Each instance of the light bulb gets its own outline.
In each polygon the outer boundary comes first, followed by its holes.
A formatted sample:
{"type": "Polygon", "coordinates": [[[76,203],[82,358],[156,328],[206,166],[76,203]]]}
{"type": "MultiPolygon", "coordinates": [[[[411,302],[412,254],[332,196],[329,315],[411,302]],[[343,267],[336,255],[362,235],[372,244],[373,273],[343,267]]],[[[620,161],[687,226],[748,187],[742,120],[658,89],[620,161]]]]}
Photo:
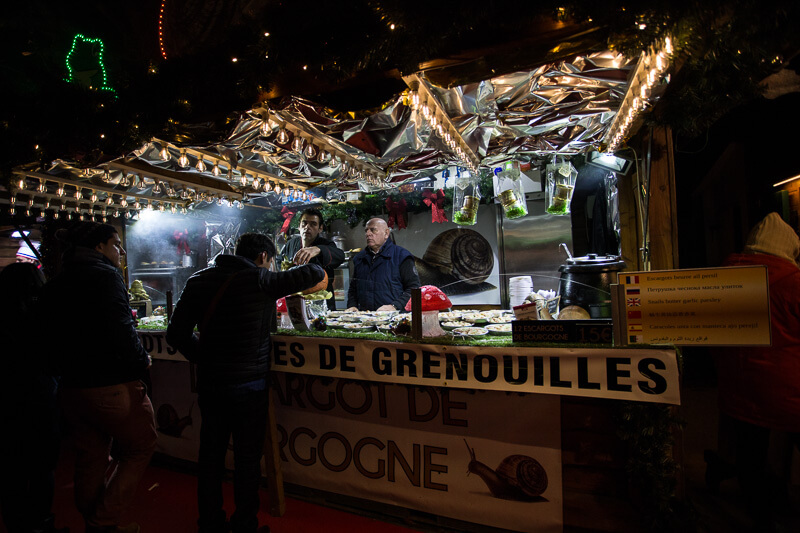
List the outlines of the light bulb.
{"type": "Polygon", "coordinates": [[[282,187],[281,187],[280,183],[276,183],[274,187],[274,192],[279,195],[282,191],[282,187]]]}
{"type": "Polygon", "coordinates": [[[91,194],[90,199],[92,202],[96,202],[98,198],[98,197],[95,191],[93,189],[91,194]]]}
{"type": "Polygon", "coordinates": [[[331,159],[331,153],[325,150],[320,150],[317,159],[319,163],[324,163],[322,164],[328,163],[331,159]]]}
{"type": "Polygon", "coordinates": [[[182,206],[181,206],[180,210],[182,214],[186,214],[187,212],[187,211],[186,207],[182,206]]]}
{"type": "Polygon", "coordinates": [[[19,189],[24,190],[26,187],[26,183],[25,178],[20,178],[17,182],[16,184],[19,189]]]}
{"type": "Polygon", "coordinates": [[[212,174],[217,177],[220,176],[221,172],[221,171],[217,162],[215,162],[212,170],[212,174]]]}
{"type": "Polygon", "coordinates": [[[171,204],[170,209],[171,213],[175,214],[177,210],[176,206],[173,204],[171,204]]]}
{"type": "Polygon", "coordinates": [[[142,191],[146,189],[146,185],[143,177],[142,174],[137,174],[137,186],[138,190],[142,191]]]}
{"type": "Polygon", "coordinates": [[[201,172],[201,173],[206,171],[207,167],[202,157],[199,157],[196,166],[197,171],[201,172]]]}
{"type": "Polygon", "coordinates": [[[271,191],[273,188],[273,182],[269,181],[264,183],[264,191],[267,192],[271,191]]]}
{"type": "Polygon", "coordinates": [[[9,215],[15,215],[15,208],[12,204],[9,208],[9,215]]]}
{"type": "Polygon", "coordinates": [[[40,180],[37,190],[41,193],[45,193],[47,189],[44,181],[42,180],[40,180]]]}
{"type": "Polygon", "coordinates": [[[119,218],[120,214],[120,212],[119,210],[115,210],[113,213],[113,215],[115,218],[119,218]]]}
{"type": "Polygon", "coordinates": [[[287,187],[283,190],[285,198],[286,197],[290,197],[288,196],[292,193],[291,192],[290,188],[287,187]]]}
{"type": "Polygon", "coordinates": [[[299,153],[303,151],[303,149],[305,142],[303,138],[299,136],[295,136],[294,140],[292,142],[292,146],[291,146],[293,151],[299,153]]]}
{"type": "Polygon", "coordinates": [[[29,207],[33,207],[34,203],[34,198],[32,197],[30,197],[27,202],[29,207]]]}
{"type": "Polygon", "coordinates": [[[182,168],[184,168],[188,167],[189,163],[189,159],[186,153],[186,152],[185,148],[181,151],[181,155],[179,159],[179,163],[182,168]]]}
{"type": "Polygon", "coordinates": [[[46,199],[44,206],[44,208],[45,210],[50,208],[51,204],[49,199],[46,199]]]}
{"type": "Polygon", "coordinates": [[[113,198],[110,194],[106,199],[105,201],[106,205],[112,205],[113,203],[113,198]]]}
{"type": "Polygon", "coordinates": [[[175,190],[172,186],[172,184],[169,184],[169,188],[167,190],[167,194],[169,197],[173,197],[177,196],[177,194],[175,190]]]}
{"type": "Polygon", "coordinates": [[[111,180],[110,173],[108,168],[105,168],[103,172],[102,179],[103,182],[105,183],[109,183],[111,180]]]}
{"type": "Polygon", "coordinates": [[[288,143],[290,139],[289,133],[287,132],[285,128],[281,128],[278,133],[276,137],[276,142],[279,144],[284,145],[288,143]]]}
{"type": "Polygon", "coordinates": [[[237,207],[239,208],[237,209],[243,210],[244,208],[244,203],[241,201],[239,201],[237,207]]]}
{"type": "Polygon", "coordinates": [[[160,152],[160,156],[163,161],[169,161],[170,157],[170,155],[166,145],[165,145],[160,152]]]}
{"type": "Polygon", "coordinates": [[[131,219],[133,215],[134,214],[130,211],[126,211],[125,216],[127,217],[125,218],[131,219]]]}
{"type": "Polygon", "coordinates": [[[252,186],[254,190],[259,190],[261,186],[261,182],[259,178],[255,177],[253,181],[252,186]]]}
{"type": "Polygon", "coordinates": [[[128,203],[125,197],[122,197],[120,201],[120,206],[124,208],[125,207],[127,207],[128,203]]]}
{"type": "Polygon", "coordinates": [[[120,181],[120,186],[125,187],[129,187],[130,185],[130,177],[127,172],[123,171],[121,180],[120,181]]]}
{"type": "Polygon", "coordinates": [[[301,198],[303,201],[307,201],[308,199],[308,195],[307,191],[303,191],[301,197],[301,198]]]}
{"type": "Polygon", "coordinates": [[[59,218],[59,214],[56,210],[53,214],[53,219],[56,220],[59,218]]]}
{"type": "Polygon", "coordinates": [[[61,184],[57,190],[57,194],[59,197],[63,197],[65,194],[65,190],[63,186],[61,184]]]}
{"type": "Polygon", "coordinates": [[[220,196],[217,200],[217,205],[222,206],[224,202],[224,198],[220,196]]]}
{"type": "Polygon", "coordinates": [[[155,180],[152,188],[152,192],[157,194],[161,192],[161,185],[159,181],[157,180],[155,180]]]}
{"type": "Polygon", "coordinates": [[[82,199],[82,194],[80,188],[77,188],[74,197],[78,200],[82,199]]]}
{"type": "Polygon", "coordinates": [[[240,184],[242,187],[246,187],[248,182],[248,180],[246,172],[242,172],[240,178],[240,184]]]}
{"type": "Polygon", "coordinates": [[[141,208],[141,205],[139,201],[137,199],[134,203],[134,207],[137,211],[138,210],[141,208]]]}
{"type": "Polygon", "coordinates": [[[180,198],[183,200],[187,200],[189,197],[188,193],[186,189],[183,189],[180,194],[180,198]]]}
{"type": "Polygon", "coordinates": [[[165,210],[165,205],[163,202],[159,204],[158,209],[161,213],[162,212],[165,210]]]}
{"type": "Polygon", "coordinates": [[[309,142],[304,151],[305,156],[310,160],[317,156],[318,150],[316,146],[309,142]]]}

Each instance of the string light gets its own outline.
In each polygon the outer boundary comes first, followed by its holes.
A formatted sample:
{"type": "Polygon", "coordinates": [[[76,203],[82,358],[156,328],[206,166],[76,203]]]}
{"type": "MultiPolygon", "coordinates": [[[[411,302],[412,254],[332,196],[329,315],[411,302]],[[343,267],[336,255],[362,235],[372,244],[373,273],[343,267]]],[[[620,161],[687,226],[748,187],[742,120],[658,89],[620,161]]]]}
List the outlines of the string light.
{"type": "Polygon", "coordinates": [[[189,163],[189,159],[184,148],[181,151],[181,155],[179,159],[179,163],[182,168],[184,168],[188,167],[189,163]]]}
{"type": "Polygon", "coordinates": [[[221,171],[217,162],[215,162],[213,167],[212,169],[212,173],[215,177],[219,177],[221,173],[221,171]]]}
{"type": "Polygon", "coordinates": [[[169,161],[170,159],[170,155],[168,149],[166,145],[164,145],[161,150],[160,152],[160,156],[163,161],[169,161]]]}
{"type": "Polygon", "coordinates": [[[206,171],[207,167],[205,162],[203,158],[199,156],[196,166],[197,171],[201,172],[201,173],[206,171]]]}
{"type": "MultiPolygon", "coordinates": [[[[73,70],[71,63],[71,57],[74,52],[78,42],[81,41],[99,45],[99,51],[96,56],[102,78],[102,85],[96,89],[109,91],[115,94],[115,90],[107,85],[107,74],[103,58],[104,46],[102,40],[98,38],[88,38],[80,34],[76,34],[73,39],[71,48],[66,57],[66,64],[68,72],[68,82],[74,81],[73,70]]],[[[89,86],[90,89],[95,89],[95,87],[89,86]]]]}
{"type": "Polygon", "coordinates": [[[161,54],[164,60],[167,60],[167,56],[164,45],[163,33],[164,27],[164,14],[165,10],[166,0],[162,0],[160,9],[159,18],[158,28],[159,34],[159,43],[161,54]]]}
{"type": "Polygon", "coordinates": [[[25,190],[26,186],[26,181],[24,177],[21,177],[16,183],[17,187],[21,190],[25,190]]]}
{"type": "Polygon", "coordinates": [[[92,202],[96,202],[98,198],[98,197],[95,191],[93,189],[90,198],[90,199],[92,202]]]}

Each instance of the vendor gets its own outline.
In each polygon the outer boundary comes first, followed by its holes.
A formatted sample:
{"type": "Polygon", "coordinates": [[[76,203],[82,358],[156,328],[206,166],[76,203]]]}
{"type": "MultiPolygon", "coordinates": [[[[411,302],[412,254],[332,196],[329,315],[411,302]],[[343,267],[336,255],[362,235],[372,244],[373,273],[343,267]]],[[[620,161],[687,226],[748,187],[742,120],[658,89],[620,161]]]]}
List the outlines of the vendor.
{"type": "Polygon", "coordinates": [[[335,275],[335,269],[341,265],[345,259],[344,251],[338,248],[333,241],[323,238],[320,234],[324,227],[324,222],[321,212],[315,209],[307,209],[301,213],[300,222],[300,235],[292,237],[285,245],[282,251],[282,261],[288,261],[296,265],[302,265],[310,263],[319,265],[327,272],[328,280],[327,291],[333,295],[327,301],[328,310],[335,310],[335,298],[333,294],[333,286],[335,275]]]}
{"type": "Polygon", "coordinates": [[[39,259],[36,253],[39,248],[39,243],[35,241],[30,242],[36,248],[35,252],[25,241],[21,243],[19,248],[16,253],[16,263],[31,263],[37,266],[37,268],[42,268],[39,259]]]}
{"type": "Polygon", "coordinates": [[[349,311],[366,310],[390,311],[403,309],[410,298],[411,289],[420,287],[420,280],[416,270],[414,258],[409,251],[395,244],[390,238],[390,228],[382,218],[371,218],[365,226],[366,248],[353,257],[353,275],[349,285],[347,303],[349,311]]]}

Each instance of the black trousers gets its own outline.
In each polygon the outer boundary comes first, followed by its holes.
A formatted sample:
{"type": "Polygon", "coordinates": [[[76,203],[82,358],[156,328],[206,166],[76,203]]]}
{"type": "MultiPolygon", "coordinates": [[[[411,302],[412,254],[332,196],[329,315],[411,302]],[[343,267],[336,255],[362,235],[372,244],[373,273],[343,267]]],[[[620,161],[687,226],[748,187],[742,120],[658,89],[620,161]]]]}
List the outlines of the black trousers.
{"type": "Polygon", "coordinates": [[[225,472],[225,457],[232,436],[234,459],[234,493],[235,511],[231,517],[230,524],[233,533],[255,533],[258,527],[259,489],[261,477],[260,461],[265,440],[269,390],[264,379],[262,390],[252,390],[253,384],[225,388],[199,387],[198,402],[202,419],[201,426],[198,465],[198,484],[199,532],[204,533],[224,532],[226,519],[223,503],[222,484],[225,472]]]}

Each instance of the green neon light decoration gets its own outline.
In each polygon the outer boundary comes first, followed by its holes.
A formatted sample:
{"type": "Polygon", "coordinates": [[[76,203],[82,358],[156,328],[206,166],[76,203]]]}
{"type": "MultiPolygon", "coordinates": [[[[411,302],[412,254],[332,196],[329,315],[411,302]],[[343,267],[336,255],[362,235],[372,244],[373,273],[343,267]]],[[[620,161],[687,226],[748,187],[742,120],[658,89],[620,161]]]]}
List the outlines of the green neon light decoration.
{"type": "Polygon", "coordinates": [[[76,34],[73,39],[71,48],[66,57],[66,64],[69,75],[66,81],[71,82],[75,81],[83,83],[91,89],[103,90],[107,91],[116,92],[112,87],[108,86],[107,81],[107,74],[103,59],[104,46],[102,40],[98,38],[88,38],[81,34],[76,34]],[[94,45],[99,45],[99,52],[96,59],[102,79],[101,86],[95,87],[92,83],[91,77],[88,76],[84,79],[76,78],[75,73],[76,72],[72,65],[73,55],[79,42],[85,42],[94,45]]]}

